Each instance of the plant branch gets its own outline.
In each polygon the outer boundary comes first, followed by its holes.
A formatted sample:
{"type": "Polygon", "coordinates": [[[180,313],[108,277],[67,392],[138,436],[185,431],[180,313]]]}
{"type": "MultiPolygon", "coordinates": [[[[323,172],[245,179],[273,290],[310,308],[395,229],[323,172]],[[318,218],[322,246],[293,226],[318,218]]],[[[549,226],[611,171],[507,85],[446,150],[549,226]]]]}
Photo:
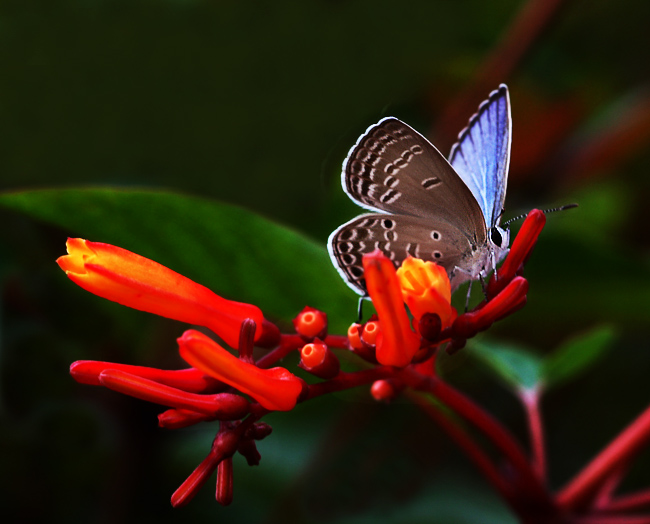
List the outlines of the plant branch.
{"type": "Polygon", "coordinates": [[[522,488],[519,493],[525,493],[530,502],[546,510],[552,509],[552,502],[547,491],[533,471],[529,462],[521,447],[508,430],[488,413],[464,395],[438,378],[422,376],[407,368],[397,374],[408,385],[417,390],[429,392],[444,404],[471,423],[487,437],[508,460],[517,473],[516,480],[522,488]]]}
{"type": "Polygon", "coordinates": [[[533,457],[533,467],[540,480],[545,484],[547,479],[545,440],[543,423],[540,411],[540,391],[538,387],[534,389],[527,389],[519,391],[519,396],[525,408],[527,417],[531,443],[531,449],[533,457]]]}
{"type": "Polygon", "coordinates": [[[650,439],[650,405],[641,415],[626,428],[557,494],[557,502],[562,508],[570,510],[578,508],[588,503],[598,488],[617,468],[622,462],[628,462],[640,452],[650,439]]]}

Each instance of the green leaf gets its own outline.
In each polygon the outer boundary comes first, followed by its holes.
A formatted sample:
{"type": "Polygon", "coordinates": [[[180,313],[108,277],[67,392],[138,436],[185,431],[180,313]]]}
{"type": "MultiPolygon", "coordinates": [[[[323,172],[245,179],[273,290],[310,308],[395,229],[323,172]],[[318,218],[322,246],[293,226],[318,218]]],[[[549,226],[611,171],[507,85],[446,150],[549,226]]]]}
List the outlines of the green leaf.
{"type": "MultiPolygon", "coordinates": [[[[356,313],[356,297],[344,284],[331,263],[325,247],[299,233],[238,207],[201,198],[154,190],[124,190],[112,188],[73,188],[26,191],[0,194],[0,205],[65,229],[70,235],[116,245],[152,259],[208,287],[226,298],[257,304],[272,318],[291,318],[308,304],[329,314],[337,331],[343,329],[356,313]]],[[[64,238],[61,238],[61,255],[65,254],[64,238]]]]}
{"type": "Polygon", "coordinates": [[[610,326],[600,326],[588,332],[573,338],[562,345],[544,359],[543,366],[544,380],[547,387],[553,387],[577,376],[602,357],[611,346],[616,334],[614,329],[610,326]]]}
{"type": "Polygon", "coordinates": [[[492,341],[473,340],[466,346],[473,356],[498,378],[503,381],[505,385],[517,392],[523,389],[530,390],[539,388],[542,378],[542,359],[530,350],[523,347],[492,341]]]}

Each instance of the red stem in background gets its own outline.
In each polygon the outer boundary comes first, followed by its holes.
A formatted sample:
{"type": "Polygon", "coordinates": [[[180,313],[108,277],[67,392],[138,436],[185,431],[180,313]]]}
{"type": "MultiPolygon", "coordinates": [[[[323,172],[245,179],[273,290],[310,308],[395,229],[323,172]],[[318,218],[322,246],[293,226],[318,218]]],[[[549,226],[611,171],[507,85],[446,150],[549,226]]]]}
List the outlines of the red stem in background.
{"type": "Polygon", "coordinates": [[[602,507],[602,511],[611,512],[623,512],[647,510],[650,509],[650,490],[644,490],[634,493],[620,496],[610,500],[606,505],[602,507]]]}
{"type": "Polygon", "coordinates": [[[519,397],[525,407],[530,435],[531,447],[533,458],[533,468],[541,481],[545,484],[547,472],[546,463],[545,441],[543,423],[540,411],[540,391],[537,389],[528,389],[519,391],[519,397]]]}
{"type": "Polygon", "coordinates": [[[426,377],[417,374],[407,368],[398,373],[399,377],[404,380],[406,384],[415,389],[429,392],[444,404],[477,427],[501,452],[508,460],[517,473],[516,481],[521,488],[519,493],[526,493],[531,501],[548,511],[552,510],[552,503],[547,491],[533,471],[529,462],[521,447],[508,430],[488,413],[463,394],[439,379],[426,377]]]}
{"type": "Polygon", "coordinates": [[[307,395],[300,401],[305,401],[326,394],[352,388],[371,383],[375,381],[393,376],[395,373],[395,368],[388,366],[379,366],[374,368],[350,373],[340,372],[337,377],[328,381],[312,384],[307,387],[307,395]]]}
{"type": "Polygon", "coordinates": [[[627,463],[643,449],[650,439],[650,405],[641,415],[626,428],[603,450],[572,480],[557,494],[557,502],[563,509],[568,510],[579,508],[588,503],[596,491],[617,468],[622,462],[627,463]]]}
{"type": "Polygon", "coordinates": [[[618,487],[628,472],[630,464],[627,462],[623,462],[616,468],[601,485],[594,497],[593,507],[596,509],[602,509],[609,505],[612,500],[612,497],[618,487]]]}
{"type": "Polygon", "coordinates": [[[302,347],[305,343],[304,339],[298,335],[287,335],[283,334],[281,337],[280,345],[265,355],[259,358],[256,362],[257,367],[264,369],[268,368],[283,358],[291,352],[302,347]]]}
{"type": "Polygon", "coordinates": [[[475,76],[468,85],[446,108],[440,117],[433,134],[434,142],[445,151],[456,139],[458,131],[466,125],[468,117],[475,112],[478,105],[484,99],[487,93],[496,88],[496,84],[506,81],[557,17],[566,0],[528,0],[513,19],[500,41],[483,61],[475,76]]]}
{"type": "Polygon", "coordinates": [[[448,435],[451,441],[460,447],[469,458],[501,495],[504,499],[510,503],[513,507],[516,506],[512,487],[503,477],[487,455],[483,451],[461,426],[443,413],[428,399],[417,393],[412,391],[407,391],[405,395],[420,408],[440,426],[448,435]]]}
{"type": "Polygon", "coordinates": [[[650,524],[650,516],[644,515],[630,515],[626,516],[616,515],[591,515],[591,516],[571,518],[568,522],[571,524],[650,524]]]}

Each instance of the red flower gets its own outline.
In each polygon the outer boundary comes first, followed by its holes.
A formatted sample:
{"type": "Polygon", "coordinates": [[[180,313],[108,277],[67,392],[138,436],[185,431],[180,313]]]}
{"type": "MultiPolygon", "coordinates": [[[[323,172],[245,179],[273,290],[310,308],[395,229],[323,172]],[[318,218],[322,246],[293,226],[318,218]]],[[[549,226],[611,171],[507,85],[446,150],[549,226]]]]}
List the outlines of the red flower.
{"type": "Polygon", "coordinates": [[[368,291],[378,315],[381,328],[377,336],[376,349],[376,357],[378,362],[384,365],[403,367],[409,364],[420,346],[420,338],[411,328],[409,319],[405,309],[400,286],[393,263],[378,250],[363,256],[364,274],[368,291]]]}
{"type": "Polygon", "coordinates": [[[91,293],[132,308],[153,313],[184,322],[210,328],[232,347],[237,347],[241,323],[248,318],[253,319],[257,326],[255,339],[259,339],[262,335],[264,318],[260,309],[253,305],[223,299],[208,289],[177,273],[149,259],[112,245],[75,238],[67,241],[68,255],[60,257],[57,262],[71,280],[91,293]]]}
{"type": "Polygon", "coordinates": [[[287,411],[293,409],[302,390],[302,381],[284,368],[262,369],[238,359],[204,334],[193,330],[188,330],[178,340],[180,353],[183,359],[194,367],[252,397],[268,410],[287,411]]]}

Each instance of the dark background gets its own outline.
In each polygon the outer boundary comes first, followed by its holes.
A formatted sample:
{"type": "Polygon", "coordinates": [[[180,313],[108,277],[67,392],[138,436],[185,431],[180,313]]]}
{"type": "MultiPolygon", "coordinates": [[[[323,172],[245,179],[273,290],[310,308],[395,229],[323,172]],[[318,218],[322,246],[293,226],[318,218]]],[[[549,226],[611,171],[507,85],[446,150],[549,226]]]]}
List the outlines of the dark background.
{"type": "MultiPolygon", "coordinates": [[[[612,324],[619,334],[613,349],[584,375],[545,398],[552,485],[559,487],[644,407],[649,397],[650,346],[646,340],[650,296],[648,207],[650,158],[649,3],[642,1],[420,1],[416,2],[342,1],[247,3],[210,1],[16,0],[0,3],[0,188],[6,191],[51,187],[112,185],[127,188],[163,188],[236,204],[300,231],[323,245],[330,231],[359,212],[340,189],[340,164],[360,133],[383,116],[395,115],[430,137],[445,153],[482,99],[501,82],[509,84],[513,117],[513,145],[506,218],[534,208],[579,202],[579,209],[551,216],[527,271],[531,286],[528,307],[489,333],[548,353],[563,339],[597,325],[612,324]]],[[[215,520],[222,522],[508,522],[508,513],[492,490],[430,421],[404,401],[387,407],[374,404],[365,391],[320,400],[271,417],[275,433],[260,445],[262,465],[248,469],[240,457],[235,460],[235,502],[227,509],[214,503],[212,481],[188,507],[172,511],[168,498],[206,453],[215,428],[202,426],[173,432],[156,428],[157,407],[104,390],[74,383],[66,370],[77,359],[110,360],[162,367],[180,366],[173,342],[185,326],[103,302],[76,289],[54,264],[68,235],[79,235],[11,211],[0,210],[0,278],[2,282],[0,376],[0,508],[15,521],[116,522],[215,520]]],[[[444,362],[447,377],[492,411],[525,440],[523,416],[515,400],[462,353],[444,362]]],[[[649,481],[647,457],[633,468],[623,490],[644,487],[649,481]]],[[[159,235],[173,235],[173,224],[162,223],[159,235]]],[[[318,281],[298,283],[317,289],[318,281]]]]}

